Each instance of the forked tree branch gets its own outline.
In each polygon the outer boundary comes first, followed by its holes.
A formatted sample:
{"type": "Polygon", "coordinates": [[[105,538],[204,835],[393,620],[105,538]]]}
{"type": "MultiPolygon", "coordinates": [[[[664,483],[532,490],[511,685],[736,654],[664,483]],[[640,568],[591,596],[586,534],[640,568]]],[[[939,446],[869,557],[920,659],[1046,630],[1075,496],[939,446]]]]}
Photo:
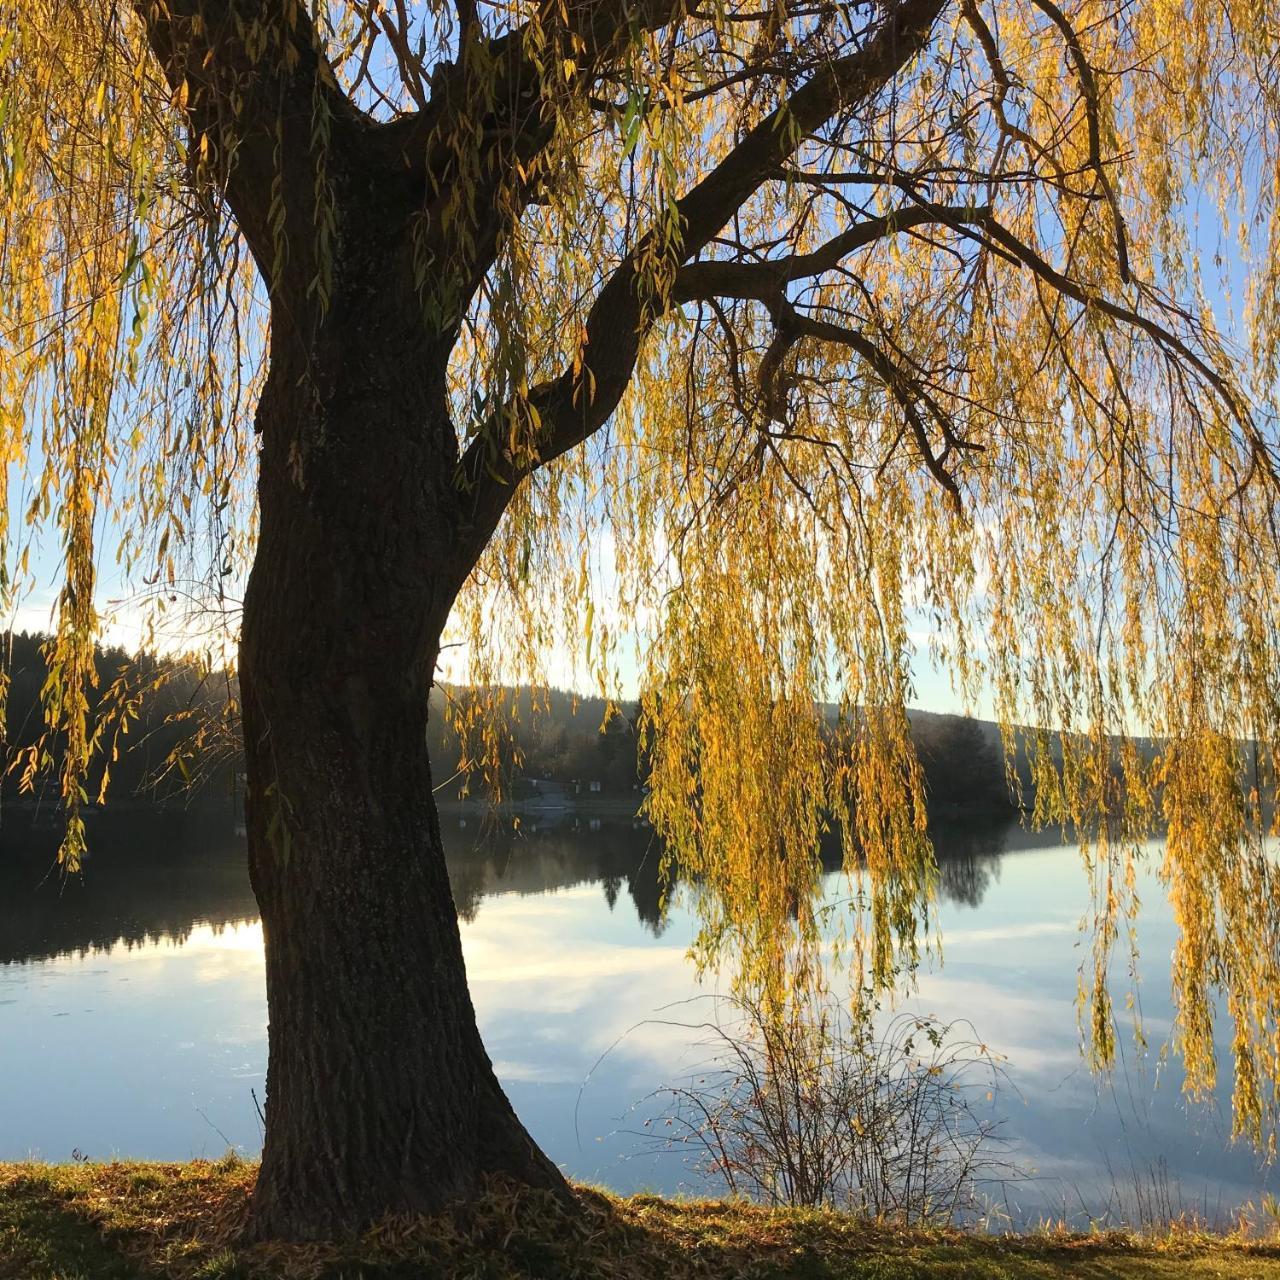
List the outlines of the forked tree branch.
{"type": "Polygon", "coordinates": [[[475,23],[462,27],[457,61],[439,65],[432,73],[430,100],[421,101],[421,109],[380,127],[379,143],[389,147],[400,174],[407,168],[423,191],[429,234],[441,241],[433,255],[454,265],[465,282],[458,296],[470,298],[495,259],[502,229],[537,196],[538,179],[513,183],[512,174],[536,171],[535,161],[554,137],[555,113],[544,110],[546,98],[563,88],[555,79],[567,61],[573,66],[572,81],[583,88],[590,85],[638,33],[661,30],[682,15],[682,0],[644,0],[628,8],[599,0],[571,0],[563,5],[546,5],[535,32],[529,23],[492,40],[484,37],[475,23]],[[471,210],[465,219],[450,213],[453,234],[432,222],[433,204],[456,202],[461,181],[471,210]],[[461,175],[455,138],[477,136],[482,139],[478,154],[468,158],[469,171],[461,175]],[[546,47],[559,43],[562,56],[551,57],[546,47]]]}
{"type": "Polygon", "coordinates": [[[206,178],[222,191],[268,282],[272,283],[277,238],[286,238],[304,248],[314,237],[312,210],[295,197],[312,189],[317,130],[323,123],[325,147],[361,131],[367,120],[341,89],[325,57],[307,5],[299,0],[280,0],[268,6],[253,0],[131,0],[175,100],[189,122],[191,151],[206,178]]]}

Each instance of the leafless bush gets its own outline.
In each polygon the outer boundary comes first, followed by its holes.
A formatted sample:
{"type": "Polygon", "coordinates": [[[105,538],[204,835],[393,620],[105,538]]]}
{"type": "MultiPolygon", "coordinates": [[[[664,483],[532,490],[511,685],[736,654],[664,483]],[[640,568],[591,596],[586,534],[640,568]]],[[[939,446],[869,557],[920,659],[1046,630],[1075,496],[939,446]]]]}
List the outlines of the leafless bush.
{"type": "Polygon", "coordinates": [[[869,1217],[906,1222],[972,1221],[984,1216],[983,1188],[1014,1176],[993,1106],[998,1087],[1007,1081],[999,1057],[979,1041],[970,1023],[943,1024],[929,1017],[901,1014],[877,1031],[872,1010],[851,1011],[830,997],[809,998],[776,1013],[748,1000],[719,996],[718,1010],[731,1016],[703,1024],[709,1052],[708,1067],[686,1083],[658,1092],[666,1107],[655,1123],[667,1143],[691,1147],[702,1172],[735,1193],[772,1205],[840,1207],[869,1217]]]}

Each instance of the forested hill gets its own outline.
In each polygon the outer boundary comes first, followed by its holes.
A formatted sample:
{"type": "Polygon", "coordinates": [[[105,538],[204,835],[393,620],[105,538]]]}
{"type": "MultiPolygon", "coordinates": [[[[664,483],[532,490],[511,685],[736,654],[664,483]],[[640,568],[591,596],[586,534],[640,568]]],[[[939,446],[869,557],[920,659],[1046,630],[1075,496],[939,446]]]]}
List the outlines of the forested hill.
{"type": "MultiPolygon", "coordinates": [[[[240,764],[235,681],[192,660],[128,654],[121,648],[102,648],[96,655],[97,684],[90,697],[101,723],[103,751],[89,779],[89,798],[97,797],[106,761],[110,759],[110,801],[189,802],[193,794],[205,800],[232,800],[240,764]],[[120,711],[126,701],[130,707],[123,733],[120,711]]],[[[635,796],[644,785],[630,706],[612,710],[606,700],[554,690],[523,689],[503,691],[507,713],[499,754],[514,798],[530,792],[534,782],[561,784],[570,795],[621,800],[635,796]]],[[[910,715],[933,806],[945,811],[957,808],[991,811],[1010,808],[998,731],[990,722],[913,710],[910,715]]],[[[48,675],[39,634],[14,633],[5,642],[9,684],[5,723],[3,793],[9,800],[57,800],[57,740],[45,741],[47,751],[31,779],[33,790],[22,790],[22,775],[43,732],[39,695],[48,675]]],[[[467,781],[459,766],[467,753],[451,725],[446,703],[467,700],[468,690],[443,686],[433,690],[429,734],[435,781],[443,799],[457,798],[467,781]]]]}
{"type": "MultiPolygon", "coordinates": [[[[613,708],[604,698],[581,696],[559,690],[533,691],[524,689],[503,691],[510,713],[509,737],[503,745],[504,772],[511,778],[516,799],[529,790],[532,781],[562,784],[575,796],[595,794],[617,796],[637,790],[643,785],[643,766],[634,729],[634,707],[613,708]]],[[[931,805],[943,811],[959,808],[989,811],[1012,810],[998,726],[989,721],[913,710],[908,713],[926,776],[931,805]]],[[[466,784],[464,776],[451,776],[465,752],[447,717],[437,712],[431,718],[429,733],[436,780],[442,794],[453,799],[466,784]]],[[[443,711],[445,699],[466,697],[467,690],[444,688],[433,691],[433,704],[443,711]]]]}

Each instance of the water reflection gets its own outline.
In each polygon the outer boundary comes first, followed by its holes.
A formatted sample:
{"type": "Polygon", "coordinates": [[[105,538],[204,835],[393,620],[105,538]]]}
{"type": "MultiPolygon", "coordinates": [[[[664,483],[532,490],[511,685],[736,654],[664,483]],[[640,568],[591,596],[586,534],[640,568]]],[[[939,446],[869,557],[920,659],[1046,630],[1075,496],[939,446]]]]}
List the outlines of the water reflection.
{"type": "Polygon", "coordinates": [[[60,834],[53,820],[11,808],[0,823],[0,963],[11,964],[63,955],[76,955],[164,941],[185,942],[198,923],[216,928],[257,920],[259,912],[248,881],[243,842],[235,840],[232,816],[226,812],[104,812],[94,817],[90,834],[90,856],[81,875],[64,876],[55,863],[60,834]]]}
{"type": "Polygon", "coordinates": [[[616,911],[625,896],[639,921],[656,937],[661,937],[666,925],[662,909],[661,854],[650,827],[628,823],[601,824],[596,828],[567,816],[558,822],[524,827],[519,831],[478,828],[473,820],[464,828],[456,821],[445,825],[446,854],[455,898],[461,918],[469,924],[475,920],[485,899],[502,894],[546,894],[583,885],[601,885],[609,911],[616,911]]]}
{"type": "MultiPolygon", "coordinates": [[[[0,1160],[30,1152],[65,1160],[76,1146],[93,1156],[184,1158],[236,1146],[256,1152],[265,1060],[265,1021],[260,928],[231,814],[102,814],[84,876],[64,881],[53,866],[58,832],[10,809],[0,824],[0,1141],[0,1160]]],[[[697,925],[677,896],[665,909],[653,832],[633,824],[592,825],[572,815],[517,833],[481,829],[474,813],[444,817],[450,872],[460,909],[469,977],[484,1036],[504,1084],[538,1140],[575,1176],[627,1189],[677,1190],[690,1175],[676,1159],[645,1154],[643,1098],[698,1065],[696,1039],[671,1023],[700,1020],[708,1011],[685,954],[697,925]]],[[[1122,1038],[1125,1060],[1113,1087],[1094,1081],[1080,1061],[1074,999],[1087,888],[1076,855],[1051,833],[1035,838],[1015,825],[949,824],[936,831],[945,968],[924,971],[914,1006],[942,1019],[970,1018],[985,1041],[1007,1056],[1018,1092],[1002,1100],[1019,1158],[1036,1177],[1015,1190],[1007,1207],[1016,1222],[1048,1212],[1095,1213],[1157,1169],[1177,1202],[1226,1210],[1267,1186],[1253,1156],[1226,1143],[1226,1078],[1220,1112],[1187,1110],[1177,1072],[1122,1038]]],[[[1171,1028],[1168,963],[1174,926],[1154,884],[1140,925],[1147,1034],[1156,1050],[1171,1028]]],[[[843,893],[835,845],[823,850],[832,896],[843,893]]]]}
{"type": "MultiPolygon", "coordinates": [[[[244,846],[231,811],[219,809],[188,811],[105,811],[95,817],[90,858],[82,874],[65,877],[56,865],[57,825],[27,812],[10,810],[0,824],[0,963],[10,964],[165,941],[184,943],[197,924],[218,928],[255,921],[259,915],[247,875],[244,846]]],[[[505,894],[548,894],[584,885],[599,885],[610,913],[627,907],[656,939],[665,929],[660,851],[651,828],[640,823],[592,823],[569,815],[512,831],[478,819],[447,814],[443,823],[450,876],[460,917],[468,924],[476,920],[486,899],[505,894]]],[[[1015,823],[950,825],[935,832],[942,901],[977,908],[1000,873],[1000,856],[1014,839],[1025,848],[1029,835],[1015,823]]],[[[834,837],[822,848],[823,869],[835,873],[842,857],[834,837]]]]}
{"type": "MultiPolygon", "coordinates": [[[[595,823],[569,814],[515,831],[489,828],[469,817],[445,823],[445,841],[451,880],[460,916],[467,922],[474,921],[485,898],[504,893],[530,894],[549,893],[588,884],[599,885],[611,913],[625,896],[639,921],[659,938],[665,928],[660,848],[651,828],[641,823],[595,823]]],[[[1021,848],[1061,843],[1055,835],[1030,835],[1016,820],[1003,818],[993,822],[950,823],[932,833],[939,864],[939,897],[942,902],[978,908],[988,888],[999,879],[1001,854],[1015,843],[1021,848]]],[[[826,838],[819,853],[825,873],[839,872],[843,859],[837,836],[826,838]]]]}

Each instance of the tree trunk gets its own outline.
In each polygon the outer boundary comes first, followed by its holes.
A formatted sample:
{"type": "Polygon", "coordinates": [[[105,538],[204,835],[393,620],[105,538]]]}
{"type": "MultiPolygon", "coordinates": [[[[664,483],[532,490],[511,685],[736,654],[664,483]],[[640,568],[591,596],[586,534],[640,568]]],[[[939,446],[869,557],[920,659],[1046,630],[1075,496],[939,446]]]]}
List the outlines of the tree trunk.
{"type": "Polygon", "coordinates": [[[258,1237],[321,1238],[350,1233],[389,1211],[432,1211],[474,1195],[491,1173],[564,1192],[563,1178],[522,1128],[495,1077],[477,1030],[433,797],[426,743],[428,696],[442,627],[466,567],[455,552],[457,495],[438,441],[445,439],[443,371],[423,379],[423,352],[399,350],[396,327],[379,325],[339,329],[336,350],[300,357],[276,326],[269,382],[258,415],[262,437],[259,547],[245,602],[241,659],[250,872],[264,927],[269,1030],[265,1149],[252,1207],[251,1232],[258,1237]],[[337,383],[316,385],[316,360],[341,369],[337,383]]]}

